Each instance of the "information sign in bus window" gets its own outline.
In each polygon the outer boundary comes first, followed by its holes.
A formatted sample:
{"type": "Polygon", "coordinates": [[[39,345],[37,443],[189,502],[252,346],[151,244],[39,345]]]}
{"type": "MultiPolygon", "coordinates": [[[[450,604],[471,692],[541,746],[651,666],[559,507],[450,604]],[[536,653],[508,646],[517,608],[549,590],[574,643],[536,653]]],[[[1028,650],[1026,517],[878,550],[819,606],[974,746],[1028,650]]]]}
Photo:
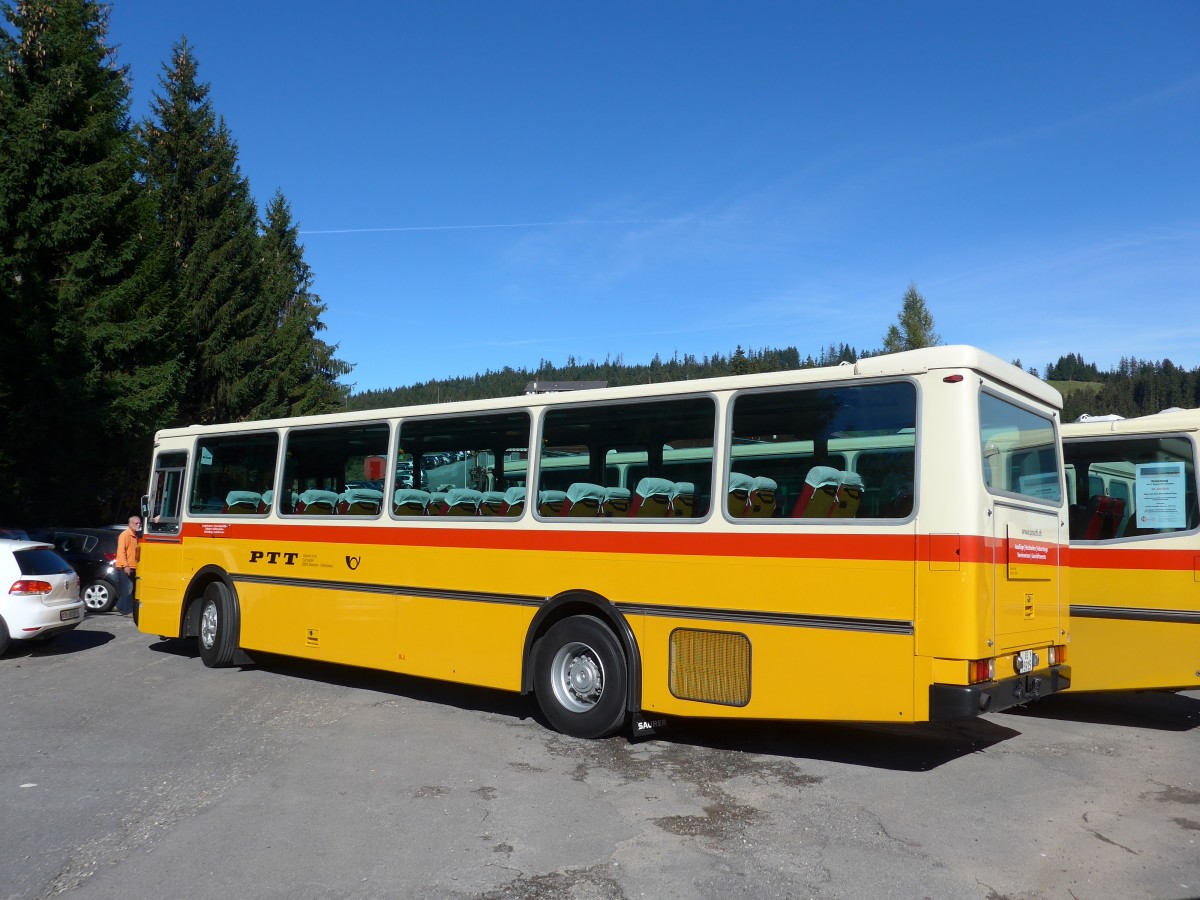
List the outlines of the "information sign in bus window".
{"type": "Polygon", "coordinates": [[[1183,529],[1186,525],[1185,486],[1184,464],[1179,461],[1137,465],[1134,485],[1138,527],[1144,528],[1164,528],[1183,529]]]}

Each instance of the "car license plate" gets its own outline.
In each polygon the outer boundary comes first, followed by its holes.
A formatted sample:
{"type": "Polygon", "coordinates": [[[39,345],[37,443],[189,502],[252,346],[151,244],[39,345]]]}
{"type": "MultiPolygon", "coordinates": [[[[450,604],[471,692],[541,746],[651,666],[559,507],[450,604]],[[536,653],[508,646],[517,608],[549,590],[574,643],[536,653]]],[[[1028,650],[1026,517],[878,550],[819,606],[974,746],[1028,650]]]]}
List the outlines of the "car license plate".
{"type": "Polygon", "coordinates": [[[63,610],[60,613],[60,620],[65,621],[76,619],[80,617],[80,611],[77,607],[73,609],[63,610]]]}
{"type": "Polygon", "coordinates": [[[1038,655],[1032,650],[1024,650],[1017,653],[1015,657],[1015,667],[1017,674],[1025,674],[1031,672],[1038,664],[1038,655]]]}

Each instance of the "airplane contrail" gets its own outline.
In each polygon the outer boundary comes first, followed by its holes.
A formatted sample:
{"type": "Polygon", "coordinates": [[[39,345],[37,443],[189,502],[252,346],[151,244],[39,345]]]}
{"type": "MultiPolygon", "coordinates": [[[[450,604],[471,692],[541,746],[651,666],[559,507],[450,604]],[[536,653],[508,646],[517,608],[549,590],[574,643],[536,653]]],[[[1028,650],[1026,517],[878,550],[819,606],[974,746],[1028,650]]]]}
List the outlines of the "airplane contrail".
{"type": "Polygon", "coordinates": [[[677,219],[582,220],[552,221],[539,222],[441,225],[426,225],[341,229],[304,229],[299,232],[305,235],[380,233],[400,232],[528,228],[557,226],[674,224],[697,221],[692,219],[681,218],[677,219]]]}

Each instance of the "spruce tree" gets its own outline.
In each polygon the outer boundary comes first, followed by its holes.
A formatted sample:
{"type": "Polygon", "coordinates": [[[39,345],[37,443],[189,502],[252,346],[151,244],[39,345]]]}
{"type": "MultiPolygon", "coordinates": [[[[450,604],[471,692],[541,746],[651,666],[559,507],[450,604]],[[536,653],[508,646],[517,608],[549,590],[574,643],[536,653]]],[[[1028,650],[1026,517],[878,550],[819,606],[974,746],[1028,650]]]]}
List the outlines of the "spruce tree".
{"type": "Polygon", "coordinates": [[[326,328],[320,317],[326,308],[317,295],[311,292],[312,272],[304,259],[297,226],[293,222],[290,206],[278,190],[267,207],[261,244],[262,260],[261,327],[272,331],[269,359],[265,367],[260,403],[252,412],[252,418],[310,414],[330,411],[344,406],[347,389],[336,382],[338,378],[349,373],[352,367],[333,356],[338,347],[326,343],[316,336],[326,328]]]}
{"type": "Polygon", "coordinates": [[[261,369],[269,355],[270,334],[263,331],[258,300],[259,288],[257,213],[248,182],[239,171],[236,145],[223,119],[215,114],[208,96],[210,86],[197,80],[198,63],[185,38],[176,44],[160,79],[162,93],[153,95],[151,118],[142,124],[147,184],[156,199],[164,247],[171,257],[171,288],[180,330],[181,346],[187,348],[187,385],[181,402],[180,417],[189,423],[247,419],[261,400],[261,369]]]}
{"type": "Polygon", "coordinates": [[[144,484],[151,433],[170,416],[177,369],[171,345],[161,342],[166,316],[155,254],[152,208],[135,179],[136,152],[129,124],[127,73],[107,43],[107,8],[92,0],[23,0],[2,7],[9,28],[0,30],[0,305],[0,416],[10,437],[0,452],[0,481],[7,486],[0,502],[0,516],[43,522],[61,516],[80,521],[124,516],[144,484]]]}
{"type": "Polygon", "coordinates": [[[889,326],[884,338],[884,352],[891,353],[939,345],[942,339],[934,330],[934,320],[926,305],[925,299],[918,291],[915,283],[911,283],[905,293],[902,303],[902,308],[897,318],[897,323],[889,326]]]}

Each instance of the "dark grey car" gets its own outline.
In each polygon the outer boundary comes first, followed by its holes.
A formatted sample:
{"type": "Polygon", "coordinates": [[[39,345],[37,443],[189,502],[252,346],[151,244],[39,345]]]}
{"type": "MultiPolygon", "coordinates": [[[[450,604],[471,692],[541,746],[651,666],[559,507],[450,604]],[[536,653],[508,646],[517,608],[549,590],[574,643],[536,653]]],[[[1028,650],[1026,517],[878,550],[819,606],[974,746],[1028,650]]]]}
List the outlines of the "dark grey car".
{"type": "Polygon", "coordinates": [[[90,613],[102,613],[111,610],[117,598],[118,582],[115,572],[115,563],[119,531],[111,528],[87,528],[47,527],[28,529],[31,539],[53,544],[60,555],[69,562],[80,577],[80,596],[90,613]]]}

